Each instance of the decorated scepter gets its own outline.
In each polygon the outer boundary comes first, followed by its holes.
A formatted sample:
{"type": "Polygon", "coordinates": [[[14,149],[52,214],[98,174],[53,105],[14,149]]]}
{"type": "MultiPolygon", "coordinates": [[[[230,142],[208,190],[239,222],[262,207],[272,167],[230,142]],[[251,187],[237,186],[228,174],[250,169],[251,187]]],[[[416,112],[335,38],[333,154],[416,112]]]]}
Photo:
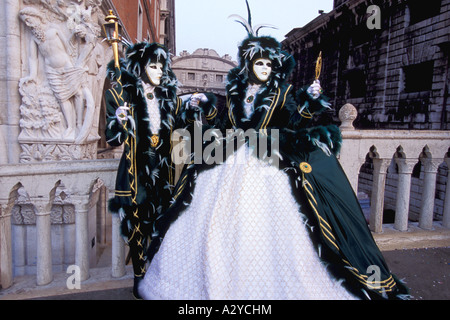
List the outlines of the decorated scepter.
{"type": "Polygon", "coordinates": [[[321,73],[323,64],[322,53],[321,51],[316,61],[315,70],[315,79],[312,85],[307,89],[301,89],[297,94],[297,98],[299,102],[299,107],[298,111],[302,117],[308,119],[312,119],[313,115],[317,112],[324,109],[331,109],[331,105],[326,97],[322,95],[323,91],[319,80],[321,73]],[[312,99],[308,99],[308,94],[312,99]]]}
{"type": "Polygon", "coordinates": [[[322,66],[322,51],[321,53],[320,51],[319,56],[316,62],[315,75],[315,79],[316,81],[319,80],[321,74],[322,66]]]}
{"type": "Polygon", "coordinates": [[[322,61],[323,63],[322,55],[322,51],[320,51],[319,55],[316,62],[315,71],[315,80],[313,85],[318,86],[319,89],[318,92],[314,94],[315,97],[317,94],[318,93],[320,96],[323,92],[321,87],[320,87],[320,83],[319,79],[321,74],[322,68],[322,61]]]}
{"type": "Polygon", "coordinates": [[[121,40],[121,33],[122,27],[119,23],[119,19],[114,15],[112,10],[109,10],[108,16],[105,17],[104,31],[106,36],[107,41],[111,44],[113,50],[115,69],[115,73],[117,84],[117,90],[121,104],[119,105],[124,105],[124,101],[122,96],[123,90],[121,82],[121,72],[119,60],[119,56],[118,45],[121,40]]]}

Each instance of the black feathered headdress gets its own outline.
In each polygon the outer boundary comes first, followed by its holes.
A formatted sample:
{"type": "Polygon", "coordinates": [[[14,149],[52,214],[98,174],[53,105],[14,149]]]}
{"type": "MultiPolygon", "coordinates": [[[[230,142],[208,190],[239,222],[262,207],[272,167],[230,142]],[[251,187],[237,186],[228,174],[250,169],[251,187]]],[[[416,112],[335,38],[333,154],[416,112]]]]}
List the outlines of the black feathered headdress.
{"type": "MultiPolygon", "coordinates": [[[[150,43],[145,41],[128,46],[125,56],[125,59],[120,59],[120,63],[122,68],[122,72],[124,72],[135,79],[135,82],[142,80],[147,83],[151,83],[145,70],[150,63],[155,63],[160,62],[163,66],[162,70],[163,72],[160,85],[157,87],[164,88],[174,88],[175,91],[179,84],[174,73],[171,68],[171,55],[168,49],[164,45],[157,43],[150,43]]],[[[114,76],[113,71],[109,70],[112,77],[110,78],[114,81],[114,76]]]]}
{"type": "MultiPolygon", "coordinates": [[[[252,27],[252,20],[250,8],[248,0],[246,0],[248,15],[248,19],[247,21],[239,15],[231,15],[230,17],[236,18],[238,23],[244,26],[248,34],[248,36],[239,47],[238,57],[239,59],[239,75],[245,79],[242,80],[246,81],[253,75],[253,61],[260,58],[266,58],[272,60],[272,74],[270,79],[267,83],[267,86],[272,86],[276,88],[280,86],[287,80],[295,65],[295,59],[288,53],[283,51],[280,44],[275,38],[268,36],[259,36],[259,31],[263,28],[275,28],[274,26],[266,24],[260,24],[252,27]]],[[[233,69],[234,73],[237,71],[233,69]]]]}
{"type": "MultiPolygon", "coordinates": [[[[160,85],[156,89],[165,95],[160,96],[172,97],[176,95],[176,91],[179,85],[178,81],[171,67],[171,56],[169,50],[164,46],[158,43],[150,43],[145,41],[131,45],[126,49],[125,58],[120,59],[120,62],[122,74],[122,83],[132,84],[136,86],[142,81],[147,83],[151,83],[145,70],[150,63],[160,62],[163,66],[162,70],[163,72],[160,85]]],[[[113,60],[108,66],[108,75],[113,83],[117,81],[114,68],[113,60]]],[[[138,86],[142,89],[141,85],[138,86]]]]}
{"type": "Polygon", "coordinates": [[[145,68],[151,63],[155,63],[160,62],[163,66],[163,75],[167,75],[170,68],[171,61],[170,56],[169,50],[164,46],[158,43],[141,42],[131,46],[127,48],[126,53],[126,63],[125,68],[130,72],[136,77],[146,79],[147,77],[145,72],[145,68]]]}

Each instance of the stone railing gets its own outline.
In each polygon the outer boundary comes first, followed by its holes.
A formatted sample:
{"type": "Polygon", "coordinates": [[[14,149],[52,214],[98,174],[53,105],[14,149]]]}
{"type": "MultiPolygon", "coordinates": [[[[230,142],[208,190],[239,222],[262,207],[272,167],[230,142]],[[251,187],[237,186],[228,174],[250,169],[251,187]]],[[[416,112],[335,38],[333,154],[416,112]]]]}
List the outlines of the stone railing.
{"type": "MultiPolygon", "coordinates": [[[[74,218],[68,218],[73,224],[74,256],[73,265],[80,267],[80,281],[89,279],[91,239],[89,214],[94,202],[103,202],[103,208],[106,208],[106,201],[113,193],[118,164],[116,160],[75,161],[10,165],[0,165],[0,284],[3,289],[10,287],[13,283],[14,271],[12,238],[16,239],[12,232],[13,228],[18,222],[13,209],[17,204],[20,197],[19,190],[26,190],[26,202],[33,206],[31,222],[35,227],[36,267],[36,280],[38,285],[45,285],[53,281],[53,243],[51,229],[55,219],[52,207],[57,200],[71,206],[74,218]],[[96,194],[100,188],[106,191],[106,196],[100,198],[96,194]]],[[[340,116],[344,141],[340,161],[354,189],[358,191],[358,178],[361,167],[369,156],[373,163],[373,177],[369,223],[372,231],[378,233],[382,231],[385,184],[388,166],[394,161],[398,167],[398,185],[395,221],[395,230],[406,231],[408,226],[411,177],[414,165],[420,160],[423,166],[424,178],[419,226],[424,229],[430,229],[433,223],[433,204],[436,185],[437,166],[445,162],[450,166],[450,161],[447,156],[450,145],[450,132],[437,131],[357,130],[351,125],[357,114],[353,106],[347,105],[341,109],[340,116]]],[[[111,236],[112,249],[111,271],[113,277],[119,278],[125,275],[125,243],[119,233],[119,218],[113,214],[111,236]]],[[[450,229],[450,188],[447,188],[443,213],[443,226],[450,229]]]]}
{"type": "MultiPolygon", "coordinates": [[[[34,208],[36,235],[35,245],[36,249],[36,279],[38,285],[45,285],[53,281],[51,215],[57,191],[60,186],[64,186],[64,193],[65,203],[69,203],[74,207],[75,240],[74,259],[73,264],[79,267],[80,282],[89,278],[90,245],[88,212],[93,202],[97,202],[96,191],[104,186],[110,193],[114,192],[115,179],[119,160],[94,160],[92,161],[74,161],[11,165],[0,165],[1,178],[0,201],[0,282],[2,289],[12,286],[13,281],[13,262],[12,231],[13,209],[19,197],[19,189],[25,190],[27,200],[34,208]]],[[[112,241],[112,277],[122,277],[125,273],[125,243],[119,233],[118,217],[113,214],[111,235],[112,241]]]]}
{"type": "MultiPolygon", "coordinates": [[[[377,130],[356,130],[352,124],[357,116],[357,112],[353,105],[347,104],[340,111],[341,129],[344,141],[340,157],[340,161],[355,191],[358,192],[358,181],[360,169],[369,157],[373,163],[373,182],[370,197],[370,215],[369,224],[372,231],[376,233],[382,232],[384,206],[385,200],[385,185],[388,168],[394,163],[398,168],[398,175],[395,210],[395,221],[394,228],[399,231],[407,231],[408,227],[411,187],[411,179],[414,168],[420,160],[423,170],[423,185],[421,197],[419,220],[419,227],[428,230],[432,229],[434,215],[433,213],[436,189],[436,178],[439,166],[445,163],[450,167],[449,151],[450,145],[450,131],[377,130]]],[[[446,228],[450,228],[450,188],[446,187],[442,225],[446,228]]]]}

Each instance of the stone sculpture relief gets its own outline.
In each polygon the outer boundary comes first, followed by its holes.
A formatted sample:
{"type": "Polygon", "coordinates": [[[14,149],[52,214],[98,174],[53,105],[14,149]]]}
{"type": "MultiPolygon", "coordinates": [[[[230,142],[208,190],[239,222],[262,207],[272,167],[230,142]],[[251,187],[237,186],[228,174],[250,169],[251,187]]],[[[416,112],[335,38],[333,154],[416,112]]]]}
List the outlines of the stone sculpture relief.
{"type": "Polygon", "coordinates": [[[104,14],[100,11],[101,0],[24,0],[24,7],[20,12],[20,18],[23,23],[23,56],[29,58],[24,61],[23,76],[19,84],[19,91],[22,97],[19,141],[22,147],[21,162],[91,159],[95,158],[96,150],[94,146],[99,138],[98,133],[99,113],[107,64],[111,59],[107,44],[102,42],[101,25],[104,20],[104,14]]]}

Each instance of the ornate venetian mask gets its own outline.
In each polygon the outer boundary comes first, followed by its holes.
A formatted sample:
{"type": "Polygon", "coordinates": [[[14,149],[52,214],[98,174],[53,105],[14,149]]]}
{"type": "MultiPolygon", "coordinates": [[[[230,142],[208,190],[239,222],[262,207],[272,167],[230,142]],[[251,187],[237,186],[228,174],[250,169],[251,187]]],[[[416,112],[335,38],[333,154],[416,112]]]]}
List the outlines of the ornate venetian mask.
{"type": "Polygon", "coordinates": [[[263,58],[261,58],[254,61],[253,68],[254,73],[258,80],[259,80],[263,82],[269,81],[268,80],[272,72],[272,64],[271,60],[263,58]]]}
{"type": "Polygon", "coordinates": [[[158,63],[150,63],[146,68],[147,76],[148,76],[150,80],[152,85],[156,86],[160,85],[163,73],[162,68],[163,70],[163,66],[161,63],[157,62],[158,63]]]}

